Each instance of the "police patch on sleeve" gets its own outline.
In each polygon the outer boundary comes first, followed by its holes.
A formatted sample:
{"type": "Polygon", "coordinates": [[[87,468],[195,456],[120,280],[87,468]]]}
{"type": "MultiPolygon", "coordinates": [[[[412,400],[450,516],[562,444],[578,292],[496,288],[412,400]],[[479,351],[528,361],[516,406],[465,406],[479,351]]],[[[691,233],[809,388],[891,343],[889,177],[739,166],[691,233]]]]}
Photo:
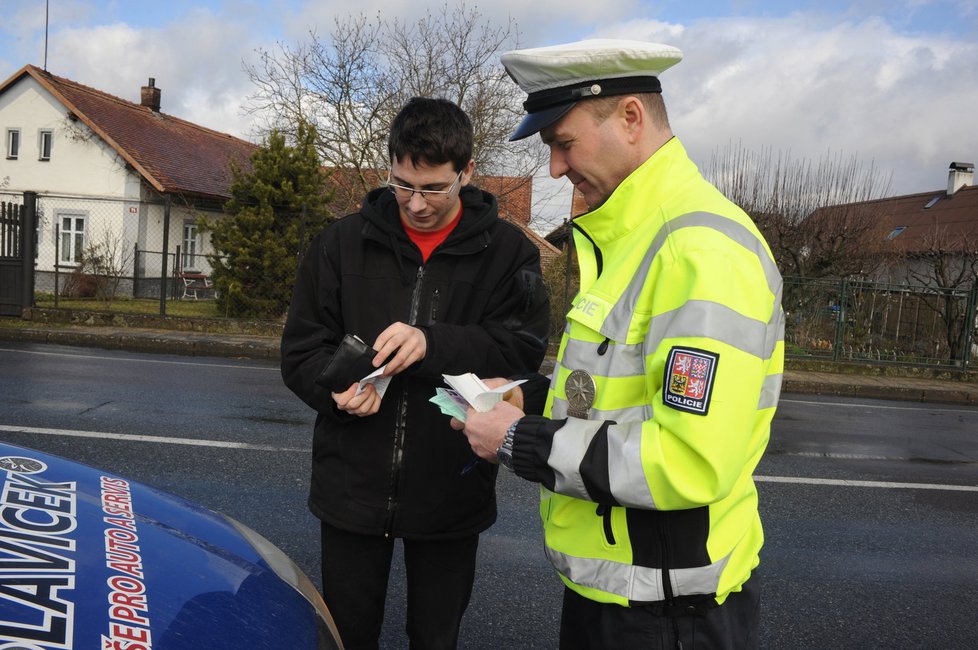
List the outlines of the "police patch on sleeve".
{"type": "Polygon", "coordinates": [[[719,355],[715,353],[693,348],[673,347],[670,351],[665,369],[663,392],[663,400],[666,405],[676,409],[700,415],[706,415],[708,411],[719,355]]]}

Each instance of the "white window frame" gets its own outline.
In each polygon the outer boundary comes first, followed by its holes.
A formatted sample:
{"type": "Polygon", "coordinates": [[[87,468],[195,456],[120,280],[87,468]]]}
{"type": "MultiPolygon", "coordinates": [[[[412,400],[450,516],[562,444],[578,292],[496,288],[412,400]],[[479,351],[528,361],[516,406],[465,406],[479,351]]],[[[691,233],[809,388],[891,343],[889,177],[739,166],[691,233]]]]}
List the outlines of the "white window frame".
{"type": "Polygon", "coordinates": [[[182,241],[182,254],[181,267],[187,271],[198,271],[200,267],[197,260],[203,255],[199,252],[202,248],[202,238],[195,221],[188,220],[183,222],[182,241]]]}
{"type": "Polygon", "coordinates": [[[21,130],[18,128],[8,128],[6,131],[6,155],[7,159],[15,160],[18,158],[21,141],[21,130]]]}
{"type": "Polygon", "coordinates": [[[85,248],[87,237],[88,216],[86,212],[76,211],[58,211],[56,218],[59,228],[59,257],[57,264],[67,266],[78,266],[81,262],[81,257],[85,248]],[[69,229],[65,229],[65,221],[68,221],[69,229]]]}
{"type": "Polygon", "coordinates": [[[38,159],[41,161],[50,161],[53,147],[53,129],[39,129],[38,134],[38,149],[39,155],[38,159]]]}

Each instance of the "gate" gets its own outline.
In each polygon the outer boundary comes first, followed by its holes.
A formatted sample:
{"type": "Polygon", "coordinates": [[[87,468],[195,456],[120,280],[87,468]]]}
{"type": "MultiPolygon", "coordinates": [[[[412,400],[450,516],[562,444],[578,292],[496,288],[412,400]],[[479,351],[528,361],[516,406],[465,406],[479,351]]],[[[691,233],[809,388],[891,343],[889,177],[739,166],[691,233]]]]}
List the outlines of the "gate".
{"type": "Polygon", "coordinates": [[[18,205],[11,202],[0,202],[0,316],[21,316],[23,309],[32,306],[33,300],[35,243],[34,232],[36,194],[32,192],[24,193],[24,205],[18,205]]]}

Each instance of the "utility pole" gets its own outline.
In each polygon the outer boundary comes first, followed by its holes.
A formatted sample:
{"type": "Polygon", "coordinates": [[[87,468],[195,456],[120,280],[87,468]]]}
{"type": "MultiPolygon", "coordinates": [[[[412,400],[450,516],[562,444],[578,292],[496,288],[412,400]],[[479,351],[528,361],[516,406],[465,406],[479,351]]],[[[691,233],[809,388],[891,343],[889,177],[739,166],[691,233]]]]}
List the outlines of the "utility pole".
{"type": "Polygon", "coordinates": [[[43,69],[47,71],[48,38],[49,10],[49,0],[45,0],[45,28],[44,51],[44,60],[43,69]]]}

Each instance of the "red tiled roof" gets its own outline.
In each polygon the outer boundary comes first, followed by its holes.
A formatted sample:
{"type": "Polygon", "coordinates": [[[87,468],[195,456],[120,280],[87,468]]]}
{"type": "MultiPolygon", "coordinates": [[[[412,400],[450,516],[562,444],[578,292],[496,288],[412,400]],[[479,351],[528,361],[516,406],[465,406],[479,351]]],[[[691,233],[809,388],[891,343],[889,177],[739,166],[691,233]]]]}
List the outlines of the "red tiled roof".
{"type": "Polygon", "coordinates": [[[231,179],[229,163],[232,158],[246,165],[256,145],[224,133],[217,132],[55,75],[28,64],[0,86],[0,93],[25,75],[30,75],[65,106],[72,115],[84,123],[111,147],[151,185],[161,193],[179,193],[214,198],[228,198],[231,179]]]}
{"type": "Polygon", "coordinates": [[[942,249],[952,252],[958,252],[968,245],[973,247],[978,239],[978,186],[965,185],[948,197],[946,189],[881,199],[823,209],[814,213],[812,217],[818,218],[820,212],[824,214],[845,208],[849,213],[880,221],[881,236],[888,238],[889,247],[898,252],[925,252],[938,243],[942,249]],[[935,243],[935,237],[941,241],[935,243]]]}

